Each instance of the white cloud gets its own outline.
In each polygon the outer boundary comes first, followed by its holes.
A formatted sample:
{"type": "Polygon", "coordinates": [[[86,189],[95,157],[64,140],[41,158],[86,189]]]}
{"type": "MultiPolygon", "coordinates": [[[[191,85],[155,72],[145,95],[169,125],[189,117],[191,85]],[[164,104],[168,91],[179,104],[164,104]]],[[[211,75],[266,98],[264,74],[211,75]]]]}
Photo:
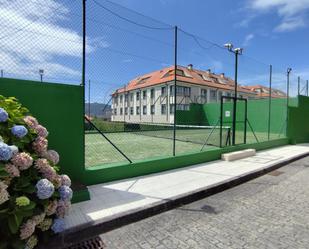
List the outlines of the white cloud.
{"type": "Polygon", "coordinates": [[[305,25],[305,23],[303,19],[301,18],[288,18],[285,20],[283,20],[283,22],[275,28],[275,31],[280,32],[291,31],[301,27],[304,27],[305,25]]]}
{"type": "Polygon", "coordinates": [[[309,0],[251,0],[249,3],[249,8],[255,11],[267,12],[270,11],[276,11],[278,16],[281,18],[281,23],[273,30],[280,32],[291,31],[306,25],[305,13],[309,10],[309,0]]]}
{"type": "MultiPolygon", "coordinates": [[[[38,71],[40,68],[44,69],[46,77],[54,77],[62,75],[69,77],[75,77],[78,81],[81,75],[80,68],[80,64],[82,53],[82,37],[80,33],[67,26],[73,26],[69,18],[70,10],[63,4],[54,0],[44,0],[44,2],[34,0],[30,1],[26,0],[13,0],[11,1],[0,1],[0,66],[4,71],[12,76],[30,78],[38,75],[38,71]]],[[[87,53],[91,53],[98,47],[107,47],[110,45],[101,38],[91,39],[87,37],[87,53]]]]}
{"type": "Polygon", "coordinates": [[[244,40],[243,45],[244,47],[245,45],[245,47],[249,45],[250,41],[256,36],[252,33],[251,33],[247,35],[246,36],[244,40]]]}

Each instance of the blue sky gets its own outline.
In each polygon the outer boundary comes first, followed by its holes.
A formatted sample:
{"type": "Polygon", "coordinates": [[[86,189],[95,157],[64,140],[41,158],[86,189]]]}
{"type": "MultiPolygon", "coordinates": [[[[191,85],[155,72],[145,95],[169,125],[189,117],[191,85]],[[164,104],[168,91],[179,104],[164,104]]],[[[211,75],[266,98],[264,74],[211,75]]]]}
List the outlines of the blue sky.
{"type": "MultiPolygon", "coordinates": [[[[217,73],[224,72],[228,77],[233,77],[234,58],[231,53],[213,45],[212,42],[222,45],[228,41],[245,49],[239,63],[239,77],[242,84],[268,84],[268,65],[272,64],[274,68],[274,86],[281,89],[285,89],[285,71],[288,66],[293,67],[292,84],[292,92],[296,92],[297,76],[301,76],[302,86],[309,77],[309,63],[306,56],[309,52],[309,38],[308,34],[309,16],[309,0],[242,0],[238,1],[170,0],[120,0],[112,2],[104,0],[87,0],[87,80],[92,82],[91,94],[96,101],[106,102],[114,89],[124,85],[132,78],[173,64],[173,30],[171,26],[177,25],[180,29],[178,39],[178,64],[185,65],[192,63],[195,68],[212,70],[217,73]],[[118,17],[121,16],[139,24],[155,28],[151,29],[139,26],[118,17]],[[141,13],[140,15],[125,8],[141,13]],[[194,39],[190,34],[198,35],[194,39]],[[148,16],[160,21],[151,20],[148,16]]],[[[22,78],[38,79],[38,69],[43,68],[45,79],[49,81],[79,83],[81,75],[81,1],[62,0],[13,0],[1,2],[0,19],[0,53],[1,57],[0,66],[4,71],[6,76],[22,78]]]]}

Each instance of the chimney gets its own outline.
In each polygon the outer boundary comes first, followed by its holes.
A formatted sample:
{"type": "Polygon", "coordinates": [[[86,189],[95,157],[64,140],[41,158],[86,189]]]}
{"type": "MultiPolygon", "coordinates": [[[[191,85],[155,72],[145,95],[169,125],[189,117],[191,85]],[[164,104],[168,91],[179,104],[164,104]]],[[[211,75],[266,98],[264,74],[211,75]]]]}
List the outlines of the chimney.
{"type": "Polygon", "coordinates": [[[193,70],[193,64],[190,64],[186,67],[190,70],[193,70]]]}
{"type": "Polygon", "coordinates": [[[211,72],[211,69],[207,69],[206,72],[208,74],[212,73],[211,72]]]}
{"type": "Polygon", "coordinates": [[[221,73],[220,76],[221,78],[225,78],[225,74],[223,73],[221,73]]]}

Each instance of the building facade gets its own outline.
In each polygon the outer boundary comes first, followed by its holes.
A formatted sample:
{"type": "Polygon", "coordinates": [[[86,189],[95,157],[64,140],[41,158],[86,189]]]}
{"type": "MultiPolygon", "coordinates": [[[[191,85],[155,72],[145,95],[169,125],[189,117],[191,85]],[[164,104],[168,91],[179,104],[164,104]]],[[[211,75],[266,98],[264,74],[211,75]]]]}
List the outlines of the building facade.
{"type": "MultiPolygon", "coordinates": [[[[132,123],[174,123],[174,105],[175,101],[174,84],[174,76],[175,72],[174,67],[169,67],[136,78],[131,81],[124,87],[116,90],[112,95],[112,113],[111,120],[132,123]]],[[[233,96],[235,86],[234,81],[222,74],[218,75],[213,73],[209,70],[205,71],[193,69],[192,64],[187,67],[177,66],[176,76],[176,110],[189,110],[191,103],[197,103],[201,104],[215,102],[219,102],[222,96],[233,96]]],[[[247,87],[238,86],[238,97],[251,99],[256,98],[257,92],[247,87]]]]}

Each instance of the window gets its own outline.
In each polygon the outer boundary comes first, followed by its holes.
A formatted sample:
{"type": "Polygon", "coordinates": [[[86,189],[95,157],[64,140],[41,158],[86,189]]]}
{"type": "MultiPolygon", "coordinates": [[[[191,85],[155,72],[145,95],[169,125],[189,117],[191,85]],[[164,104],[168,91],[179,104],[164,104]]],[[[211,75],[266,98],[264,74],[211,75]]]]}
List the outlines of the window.
{"type": "Polygon", "coordinates": [[[170,104],[170,114],[174,114],[174,104],[170,104]]]}
{"type": "Polygon", "coordinates": [[[166,94],[166,87],[161,87],[161,96],[165,96],[166,94]]]}
{"type": "Polygon", "coordinates": [[[139,115],[140,113],[140,107],[138,105],[136,108],[136,115],[139,115]]]}
{"type": "Polygon", "coordinates": [[[151,105],[151,113],[152,115],[155,114],[155,105],[151,105]]]}
{"type": "MultiPolygon", "coordinates": [[[[190,110],[190,105],[188,104],[177,104],[176,107],[177,110],[181,110],[186,111],[190,110]]],[[[170,107],[170,114],[174,114],[174,104],[171,104],[170,107]]]]}
{"type": "Polygon", "coordinates": [[[129,108],[125,107],[125,115],[128,115],[128,109],[129,108]]]}
{"type": "Polygon", "coordinates": [[[114,111],[114,115],[117,115],[117,108],[115,108],[114,111]]]}
{"type": "Polygon", "coordinates": [[[134,113],[134,108],[132,107],[130,107],[130,115],[133,115],[134,113]]]}
{"type": "MultiPolygon", "coordinates": [[[[191,88],[190,87],[178,86],[175,88],[177,89],[176,93],[177,91],[177,96],[190,96],[191,92],[191,88]]],[[[174,95],[174,86],[170,86],[170,95],[174,95]]]]}
{"type": "Polygon", "coordinates": [[[201,89],[201,97],[208,99],[207,98],[207,89],[201,89]]]}
{"type": "Polygon", "coordinates": [[[140,99],[140,92],[136,92],[136,100],[139,101],[140,99]]]}
{"type": "Polygon", "coordinates": [[[118,96],[115,96],[114,99],[114,104],[118,104],[118,96]]]}
{"type": "Polygon", "coordinates": [[[184,95],[186,96],[190,96],[191,94],[191,88],[189,87],[184,87],[184,95]]]}
{"type": "Polygon", "coordinates": [[[125,102],[128,102],[128,94],[125,94],[125,102]]]}
{"type": "Polygon", "coordinates": [[[221,91],[218,91],[218,95],[219,101],[221,101],[222,93],[221,91]]]}
{"type": "Polygon", "coordinates": [[[130,95],[130,101],[133,101],[133,98],[134,94],[132,92],[130,95]]]}
{"type": "Polygon", "coordinates": [[[145,104],[143,107],[143,115],[147,115],[147,106],[145,104]]]}
{"type": "Polygon", "coordinates": [[[217,91],[215,90],[210,90],[210,101],[217,101],[217,91]]]}
{"type": "Polygon", "coordinates": [[[162,104],[161,107],[161,113],[162,115],[166,114],[166,104],[162,104]]]}
{"type": "Polygon", "coordinates": [[[154,97],[155,93],[154,89],[151,89],[151,98],[152,100],[155,96],[154,97]]]}
{"type": "Polygon", "coordinates": [[[120,108],[120,115],[124,114],[123,113],[123,108],[120,108]]]}
{"type": "Polygon", "coordinates": [[[145,91],[147,90],[143,91],[143,100],[145,100],[147,96],[147,91],[145,91]]]}
{"type": "Polygon", "coordinates": [[[120,99],[120,103],[124,102],[123,101],[123,96],[121,94],[120,99]]]}

